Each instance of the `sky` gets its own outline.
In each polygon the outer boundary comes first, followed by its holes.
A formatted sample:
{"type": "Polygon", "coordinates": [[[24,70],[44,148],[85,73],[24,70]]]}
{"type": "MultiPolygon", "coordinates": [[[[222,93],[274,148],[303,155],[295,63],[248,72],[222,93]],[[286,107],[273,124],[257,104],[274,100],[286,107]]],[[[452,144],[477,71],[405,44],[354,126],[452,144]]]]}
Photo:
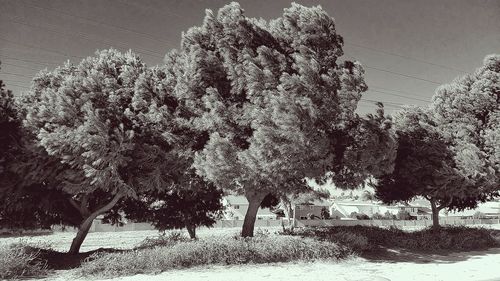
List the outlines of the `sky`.
{"type": "MultiPolygon", "coordinates": [[[[500,53],[500,0],[376,0],[305,0],[296,2],[306,6],[321,5],[326,12],[335,19],[337,32],[345,38],[344,59],[357,59],[366,69],[365,79],[369,87],[358,107],[360,113],[372,112],[375,107],[373,101],[383,101],[389,113],[403,105],[427,105],[439,85],[450,82],[456,77],[475,70],[487,54],[500,53]]],[[[142,57],[149,66],[161,64],[164,55],[170,50],[179,46],[182,32],[193,26],[201,25],[206,8],[216,10],[231,1],[216,0],[144,0],[140,1],[124,0],[99,1],[95,0],[0,0],[0,78],[15,94],[28,89],[35,73],[44,68],[52,69],[68,60],[78,62],[83,58],[94,54],[96,50],[113,47],[123,51],[131,49],[142,57]]],[[[239,1],[247,16],[269,20],[280,16],[285,8],[290,6],[291,1],[277,0],[239,1]]]]}

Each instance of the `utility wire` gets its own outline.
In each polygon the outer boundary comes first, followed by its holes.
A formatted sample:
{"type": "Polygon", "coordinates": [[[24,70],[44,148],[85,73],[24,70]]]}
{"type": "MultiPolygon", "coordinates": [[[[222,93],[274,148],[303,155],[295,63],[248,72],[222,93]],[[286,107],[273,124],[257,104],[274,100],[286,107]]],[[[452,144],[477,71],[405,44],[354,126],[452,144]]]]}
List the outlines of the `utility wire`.
{"type": "Polygon", "coordinates": [[[9,82],[18,83],[25,83],[29,81],[14,80],[8,79],[0,79],[5,82],[5,81],[9,82]]]}
{"type": "Polygon", "coordinates": [[[45,48],[41,47],[22,43],[16,42],[12,40],[7,39],[3,37],[0,37],[0,40],[2,40],[10,43],[13,44],[29,48],[42,50],[48,52],[60,55],[60,56],[76,58],[77,59],[83,59],[84,57],[73,55],[69,55],[65,53],[54,50],[52,50],[45,48]]]}
{"type": "Polygon", "coordinates": [[[421,99],[407,96],[403,95],[395,94],[387,92],[374,89],[370,89],[367,91],[370,91],[378,93],[400,97],[408,99],[410,99],[418,101],[429,102],[428,100],[421,99]]]}
{"type": "Polygon", "coordinates": [[[49,66],[51,64],[57,65],[57,63],[51,62],[44,62],[31,60],[21,59],[5,56],[0,54],[0,57],[4,57],[2,58],[12,60],[25,62],[29,63],[36,64],[44,66],[49,66]]]}
{"type": "Polygon", "coordinates": [[[444,84],[443,82],[439,82],[430,80],[427,79],[414,76],[393,71],[388,70],[370,66],[364,64],[362,65],[366,68],[375,70],[391,74],[400,76],[414,79],[438,85],[440,85],[444,84]]]}
{"type": "Polygon", "coordinates": [[[5,62],[2,62],[2,65],[9,65],[15,67],[23,68],[37,71],[39,71],[42,69],[38,69],[30,67],[18,65],[5,62]]]}
{"type": "Polygon", "coordinates": [[[10,87],[11,86],[25,89],[29,90],[30,88],[29,87],[13,84],[8,84],[10,85],[6,85],[6,87],[10,87]]]}
{"type": "Polygon", "coordinates": [[[467,71],[460,69],[440,64],[435,63],[420,59],[411,57],[406,55],[403,55],[374,48],[365,46],[359,44],[353,43],[348,43],[350,42],[344,44],[368,50],[375,52],[393,56],[402,58],[434,66],[464,73],[467,73],[467,71]]]}
{"type": "Polygon", "coordinates": [[[88,18],[73,14],[60,10],[51,8],[43,7],[31,4],[29,4],[24,1],[18,1],[26,6],[33,7],[37,9],[42,9],[50,12],[64,15],[73,19],[76,18],[83,20],[90,24],[95,25],[116,29],[127,32],[132,33],[146,37],[154,41],[163,43],[168,45],[172,47],[176,47],[173,44],[166,40],[159,39],[155,36],[142,32],[135,30],[115,25],[94,19],[88,18]]]}
{"type": "Polygon", "coordinates": [[[31,79],[32,77],[24,75],[24,74],[15,73],[7,72],[0,72],[0,74],[3,74],[15,76],[23,77],[31,79]]]}
{"type": "MultiPolygon", "coordinates": [[[[120,44],[128,44],[123,42],[119,41],[119,45],[115,42],[107,40],[103,40],[95,39],[89,37],[90,34],[82,32],[73,32],[69,33],[67,32],[63,32],[38,25],[34,25],[26,22],[20,21],[7,17],[12,22],[34,28],[44,29],[59,35],[62,35],[67,37],[71,36],[79,38],[82,38],[99,43],[104,44],[116,45],[126,49],[130,47],[120,44]]],[[[139,48],[135,48],[135,53],[142,53],[143,55],[147,55],[163,59],[163,55],[158,52],[153,51],[139,48]]],[[[56,26],[49,24],[47,25],[56,26]]]]}

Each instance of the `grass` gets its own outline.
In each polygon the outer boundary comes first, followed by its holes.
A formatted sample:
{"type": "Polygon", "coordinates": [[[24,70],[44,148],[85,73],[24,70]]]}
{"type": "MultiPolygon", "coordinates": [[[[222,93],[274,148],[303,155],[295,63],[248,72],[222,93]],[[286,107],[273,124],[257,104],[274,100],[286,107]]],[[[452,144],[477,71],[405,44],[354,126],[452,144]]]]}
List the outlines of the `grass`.
{"type": "Polygon", "coordinates": [[[40,257],[41,249],[24,243],[17,243],[9,246],[4,246],[0,247],[0,279],[17,279],[24,278],[41,277],[47,275],[48,272],[47,265],[40,257]]]}
{"type": "Polygon", "coordinates": [[[173,242],[167,245],[155,246],[148,248],[141,247],[128,252],[105,254],[98,254],[90,257],[88,261],[84,262],[76,273],[85,276],[112,277],[145,273],[157,273],[173,269],[186,268],[207,265],[222,265],[255,263],[254,264],[325,259],[336,260],[344,259],[350,256],[350,251],[346,248],[329,241],[321,241],[309,238],[303,238],[290,236],[267,235],[251,238],[211,237],[200,240],[183,241],[173,242]]]}
{"type": "Polygon", "coordinates": [[[387,229],[369,226],[338,226],[336,227],[326,227],[308,228],[300,229],[291,234],[297,236],[315,238],[325,241],[335,242],[346,246],[359,253],[376,250],[380,247],[391,248],[400,248],[417,251],[438,251],[442,250],[457,251],[482,250],[500,246],[499,242],[495,237],[499,236],[500,231],[480,228],[454,227],[442,227],[436,230],[430,228],[418,231],[411,232],[407,232],[394,228],[387,229]]]}

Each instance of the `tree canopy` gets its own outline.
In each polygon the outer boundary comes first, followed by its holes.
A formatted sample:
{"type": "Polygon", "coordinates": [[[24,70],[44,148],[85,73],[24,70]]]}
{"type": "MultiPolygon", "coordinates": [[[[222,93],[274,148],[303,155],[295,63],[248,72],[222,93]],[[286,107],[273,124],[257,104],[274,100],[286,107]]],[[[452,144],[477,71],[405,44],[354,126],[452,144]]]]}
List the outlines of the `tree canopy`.
{"type": "MultiPolygon", "coordinates": [[[[174,125],[172,114],[176,107],[157,107],[146,99],[154,94],[156,83],[162,82],[156,79],[157,70],[148,69],[142,61],[131,52],[124,54],[112,49],[97,52],[95,57],[86,58],[76,65],[69,63],[52,71],[42,71],[34,78],[32,88],[22,99],[23,109],[26,113],[25,124],[48,154],[75,171],[56,185],[60,190],[70,195],[70,203],[84,218],[79,227],[80,229],[69,252],[76,253],[87,233],[93,220],[99,215],[107,212],[124,197],[137,197],[138,193],[151,190],[162,190],[170,186],[180,172],[179,167],[184,167],[184,161],[175,150],[174,125]],[[157,130],[157,126],[145,126],[152,119],[171,126],[163,126],[161,131],[157,130]],[[157,110],[151,115],[151,108],[157,110]]],[[[169,98],[164,95],[157,98],[169,98]]]]}
{"type": "Polygon", "coordinates": [[[476,207],[478,202],[483,202],[498,195],[500,189],[498,177],[498,150],[500,146],[500,129],[498,121],[500,105],[499,75],[500,69],[498,56],[490,56],[485,59],[485,65],[477,70],[474,74],[458,78],[451,84],[440,87],[437,91],[429,108],[407,108],[395,113],[394,122],[398,144],[394,171],[378,178],[376,182],[376,196],[386,203],[398,201],[408,201],[417,196],[422,196],[430,200],[433,213],[434,226],[438,226],[438,211],[445,208],[462,210],[476,207]]]}
{"type": "Polygon", "coordinates": [[[500,190],[500,87],[500,55],[489,55],[484,59],[483,66],[479,68],[473,73],[458,78],[448,84],[441,86],[437,91],[432,100],[431,109],[444,137],[449,143],[454,155],[458,170],[462,175],[476,184],[482,186],[482,189],[491,191],[500,190]]]}
{"type": "Polygon", "coordinates": [[[183,36],[181,52],[185,70],[177,81],[176,92],[179,99],[186,100],[187,107],[193,114],[191,121],[194,126],[208,133],[209,139],[201,152],[197,153],[194,163],[198,173],[218,186],[245,195],[250,203],[249,213],[245,218],[243,236],[252,236],[256,212],[261,201],[269,193],[277,194],[289,192],[295,189],[306,191],[305,177],[324,179],[326,171],[342,187],[357,187],[367,174],[390,168],[394,141],[389,133],[390,121],[376,117],[368,119],[359,118],[354,112],[363,91],[367,88],[363,78],[364,71],[359,63],[349,61],[339,62],[338,58],[342,55],[343,38],[336,33],[334,20],[319,7],[307,8],[297,4],[284,10],[283,16],[269,22],[246,17],[237,3],[232,3],[220,9],[216,15],[208,9],[202,26],[189,29],[183,36]]]}

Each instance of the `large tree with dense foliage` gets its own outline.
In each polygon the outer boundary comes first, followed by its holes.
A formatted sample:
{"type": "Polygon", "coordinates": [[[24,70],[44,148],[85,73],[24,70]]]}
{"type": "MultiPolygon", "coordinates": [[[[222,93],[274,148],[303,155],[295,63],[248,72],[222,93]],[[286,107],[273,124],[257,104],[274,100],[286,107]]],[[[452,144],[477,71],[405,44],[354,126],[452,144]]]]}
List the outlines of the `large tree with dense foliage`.
{"type": "MultiPolygon", "coordinates": [[[[136,197],[141,192],[153,190],[162,190],[171,186],[180,172],[179,167],[184,167],[185,160],[179,157],[175,149],[175,137],[176,126],[173,121],[174,106],[165,105],[158,109],[155,104],[144,102],[144,97],[154,95],[154,69],[148,69],[140,59],[130,52],[123,54],[114,50],[105,50],[74,65],[69,62],[53,71],[43,71],[34,78],[32,87],[22,100],[23,109],[26,113],[25,123],[28,129],[35,134],[39,144],[46,150],[48,154],[84,176],[67,178],[56,186],[61,190],[70,195],[69,201],[82,217],[77,234],[70,248],[70,253],[77,253],[93,221],[96,217],[109,211],[121,200],[128,197],[136,197]],[[162,126],[162,132],[158,131],[155,126],[144,126],[153,117],[159,122],[170,126],[162,126]],[[151,107],[158,111],[160,115],[150,116],[151,107]]],[[[168,99],[168,95],[160,98],[168,99]]]]}
{"type": "Polygon", "coordinates": [[[11,91],[4,89],[4,85],[0,80],[0,208],[0,226],[14,230],[48,228],[53,224],[78,225],[79,216],[68,202],[69,196],[51,188],[59,182],[70,169],[46,153],[42,148],[37,146],[33,135],[24,129],[22,125],[23,114],[15,100],[11,91]]]}
{"type": "Polygon", "coordinates": [[[450,144],[450,148],[453,152],[459,173],[485,191],[500,191],[500,55],[488,55],[484,60],[483,66],[479,68],[473,73],[457,78],[453,82],[440,87],[434,96],[430,107],[434,117],[439,126],[444,138],[450,144]]]}
{"type": "Polygon", "coordinates": [[[190,114],[188,123],[200,131],[206,131],[207,140],[203,149],[196,154],[194,165],[198,173],[219,187],[244,195],[250,201],[242,232],[242,236],[252,236],[257,211],[263,199],[269,194],[293,194],[296,190],[309,191],[305,181],[306,177],[324,180],[326,172],[336,185],[347,188],[356,187],[370,174],[377,174],[391,169],[394,141],[390,132],[390,121],[382,114],[361,119],[354,113],[362,94],[367,88],[363,78],[364,71],[359,63],[348,61],[341,62],[337,60],[342,54],[343,38],[336,33],[334,20],[319,7],[308,8],[295,4],[284,10],[283,16],[269,22],[246,17],[237,2],[221,8],[216,15],[208,10],[202,26],[189,29],[183,36],[181,48],[176,57],[179,67],[175,89],[176,96],[190,114]]]}

